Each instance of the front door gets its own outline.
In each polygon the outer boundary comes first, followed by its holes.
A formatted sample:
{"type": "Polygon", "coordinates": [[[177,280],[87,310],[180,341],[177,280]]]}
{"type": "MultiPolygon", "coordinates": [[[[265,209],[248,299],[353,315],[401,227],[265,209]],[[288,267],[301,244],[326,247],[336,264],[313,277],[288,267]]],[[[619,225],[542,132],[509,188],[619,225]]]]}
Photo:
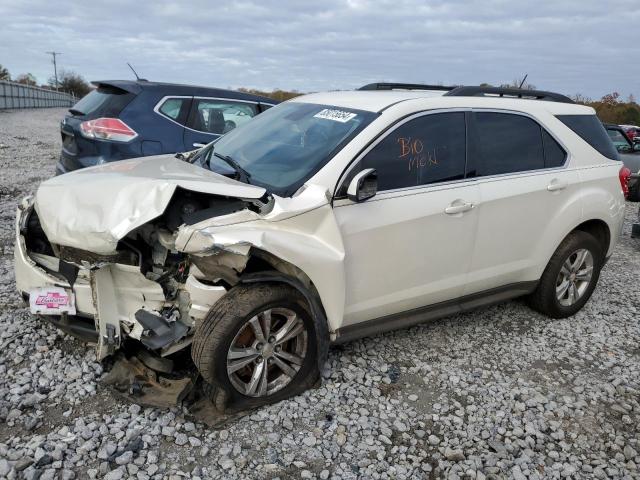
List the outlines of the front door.
{"type": "Polygon", "coordinates": [[[477,220],[478,191],[475,182],[464,178],[466,156],[464,111],[418,115],[399,124],[361,158],[346,179],[365,168],[375,168],[378,174],[378,194],[365,202],[356,203],[344,198],[334,201],[335,215],[342,234],[346,254],[345,263],[347,285],[344,326],[457,298],[462,294],[472,254],[477,220]]]}

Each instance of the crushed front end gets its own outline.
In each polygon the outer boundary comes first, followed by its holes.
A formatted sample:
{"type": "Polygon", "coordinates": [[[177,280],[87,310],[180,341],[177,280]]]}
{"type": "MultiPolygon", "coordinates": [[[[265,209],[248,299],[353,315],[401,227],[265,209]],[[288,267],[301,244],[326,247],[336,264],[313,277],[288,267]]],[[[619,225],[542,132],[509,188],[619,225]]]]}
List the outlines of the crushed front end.
{"type": "Polygon", "coordinates": [[[42,226],[32,198],[27,198],[19,206],[16,219],[15,274],[17,288],[29,303],[32,312],[44,316],[58,327],[86,341],[97,344],[97,358],[101,360],[119,349],[127,339],[134,340],[161,356],[167,356],[189,345],[197,321],[203,318],[214,303],[227,292],[225,286],[208,281],[186,254],[176,251],[173,247],[173,236],[167,225],[172,220],[165,215],[159,221],[147,223],[135,229],[118,241],[114,253],[102,254],[50,242],[42,226]]]}

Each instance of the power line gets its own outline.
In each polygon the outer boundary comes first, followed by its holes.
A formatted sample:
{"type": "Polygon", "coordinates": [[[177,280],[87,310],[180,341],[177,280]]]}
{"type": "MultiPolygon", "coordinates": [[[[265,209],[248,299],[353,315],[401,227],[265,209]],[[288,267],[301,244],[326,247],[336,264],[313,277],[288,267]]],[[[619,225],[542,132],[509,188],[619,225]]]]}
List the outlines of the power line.
{"type": "Polygon", "coordinates": [[[54,67],[55,88],[58,90],[58,82],[57,71],[56,56],[62,54],[61,52],[49,51],[44,53],[52,55],[52,59],[54,67]]]}

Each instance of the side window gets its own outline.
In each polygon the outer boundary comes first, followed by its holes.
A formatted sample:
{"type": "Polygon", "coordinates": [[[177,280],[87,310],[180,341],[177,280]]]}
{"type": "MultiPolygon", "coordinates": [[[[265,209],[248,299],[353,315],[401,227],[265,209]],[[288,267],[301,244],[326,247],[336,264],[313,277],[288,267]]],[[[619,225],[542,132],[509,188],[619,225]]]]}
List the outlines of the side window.
{"type": "Polygon", "coordinates": [[[182,108],[187,99],[183,98],[169,98],[164,101],[164,103],[160,106],[159,110],[162,114],[172,119],[177,121],[180,114],[182,108]]]}
{"type": "Polygon", "coordinates": [[[564,163],[567,155],[563,148],[558,143],[546,130],[542,129],[543,142],[544,148],[545,168],[561,167],[564,163]]]}
{"type": "Polygon", "coordinates": [[[557,118],[589,144],[602,155],[613,160],[619,160],[618,153],[611,140],[607,134],[604,127],[595,115],[558,115],[557,118]]]}
{"type": "Polygon", "coordinates": [[[207,133],[221,135],[249,121],[258,113],[257,104],[213,99],[194,99],[193,105],[189,117],[187,126],[193,129],[207,133]]]}
{"type": "Polygon", "coordinates": [[[365,168],[376,168],[378,176],[378,187],[380,191],[428,184],[464,178],[466,153],[465,138],[465,118],[463,112],[425,115],[407,122],[391,132],[362,159],[358,171],[365,168]]]}
{"type": "Polygon", "coordinates": [[[484,176],[540,169],[545,168],[541,128],[536,122],[522,115],[484,112],[476,112],[475,116],[475,133],[474,137],[476,176],[484,176]]]}

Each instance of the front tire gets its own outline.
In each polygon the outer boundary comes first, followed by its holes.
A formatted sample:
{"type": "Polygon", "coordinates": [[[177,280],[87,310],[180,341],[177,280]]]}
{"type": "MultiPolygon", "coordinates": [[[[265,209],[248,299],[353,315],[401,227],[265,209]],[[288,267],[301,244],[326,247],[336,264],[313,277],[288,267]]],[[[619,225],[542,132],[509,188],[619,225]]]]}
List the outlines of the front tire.
{"type": "Polygon", "coordinates": [[[219,301],[214,305],[195,333],[192,348],[192,358],[207,385],[207,391],[219,410],[235,410],[246,409],[276,402],[300,393],[315,385],[319,378],[317,356],[318,352],[315,326],[305,299],[295,288],[282,284],[262,283],[235,286],[219,301]]]}
{"type": "Polygon", "coordinates": [[[603,248],[594,236],[582,231],[574,231],[566,237],[551,258],[541,277],[537,288],[529,297],[529,303],[532,308],[552,318],[565,318],[573,315],[581,309],[589,299],[597,283],[604,259],[603,248]]]}

